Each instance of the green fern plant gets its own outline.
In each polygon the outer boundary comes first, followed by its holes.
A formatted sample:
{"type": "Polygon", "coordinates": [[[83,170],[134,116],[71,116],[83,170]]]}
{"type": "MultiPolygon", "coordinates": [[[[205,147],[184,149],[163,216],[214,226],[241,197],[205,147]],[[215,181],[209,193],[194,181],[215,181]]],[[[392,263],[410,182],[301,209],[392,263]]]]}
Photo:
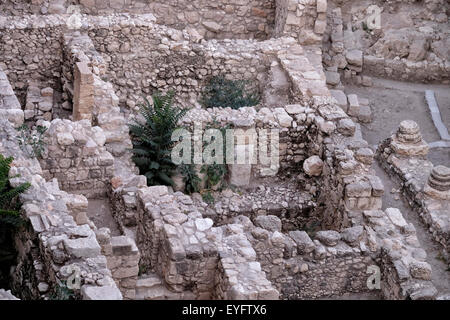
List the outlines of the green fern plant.
{"type": "Polygon", "coordinates": [[[254,106],[258,104],[260,100],[259,92],[251,82],[246,80],[228,80],[222,74],[211,78],[203,91],[201,100],[200,101],[206,108],[219,107],[237,109],[248,106],[254,106]]]}
{"type": "Polygon", "coordinates": [[[4,156],[0,154],[0,226],[8,225],[16,227],[21,225],[23,221],[22,220],[19,213],[20,204],[17,200],[18,196],[25,191],[30,187],[30,183],[24,183],[14,188],[10,185],[9,180],[9,176],[10,166],[13,161],[12,157],[5,158],[4,156]]]}
{"type": "Polygon", "coordinates": [[[171,159],[171,151],[174,145],[171,139],[173,131],[179,128],[178,123],[188,110],[173,106],[174,91],[170,91],[168,94],[164,95],[157,93],[152,96],[152,104],[144,97],[145,103],[139,105],[140,113],[144,119],[144,123],[135,122],[129,125],[132,136],[133,148],[133,160],[139,169],[141,174],[146,176],[148,185],[174,185],[171,176],[173,175],[175,166],[171,159]]]}

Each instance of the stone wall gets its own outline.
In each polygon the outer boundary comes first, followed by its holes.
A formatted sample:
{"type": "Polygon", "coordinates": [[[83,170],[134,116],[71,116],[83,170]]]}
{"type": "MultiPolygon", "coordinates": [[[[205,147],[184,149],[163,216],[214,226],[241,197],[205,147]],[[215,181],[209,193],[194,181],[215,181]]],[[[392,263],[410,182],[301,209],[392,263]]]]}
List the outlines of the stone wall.
{"type": "Polygon", "coordinates": [[[320,45],[322,39],[322,35],[325,31],[327,23],[326,20],[327,0],[276,0],[276,15],[274,36],[278,37],[283,36],[287,36],[295,38],[301,45],[320,45]]]}
{"type": "Polygon", "coordinates": [[[27,80],[34,80],[40,82],[46,87],[50,87],[56,90],[60,91],[61,62],[62,58],[62,50],[59,38],[64,27],[58,19],[47,19],[44,23],[44,18],[37,17],[32,21],[21,21],[12,17],[4,17],[0,16],[0,45],[0,65],[8,75],[10,82],[22,105],[25,105],[25,99],[26,89],[28,85],[27,80]]]}
{"type": "Polygon", "coordinates": [[[114,83],[116,91],[122,102],[132,108],[142,100],[141,95],[149,95],[156,90],[165,91],[172,89],[176,92],[179,100],[190,106],[198,104],[199,96],[203,86],[210,77],[221,73],[233,78],[255,80],[261,87],[270,62],[268,56],[284,43],[270,41],[261,43],[236,40],[228,40],[221,42],[204,42],[196,44],[199,38],[191,32],[172,30],[153,24],[151,16],[141,16],[131,21],[120,17],[111,22],[112,29],[97,28],[89,33],[98,52],[102,53],[108,65],[108,78],[114,83]]]}
{"type": "Polygon", "coordinates": [[[37,159],[27,158],[19,148],[16,141],[16,132],[7,120],[2,120],[1,127],[1,135],[0,152],[7,156],[11,155],[15,159],[10,171],[11,176],[20,175],[9,180],[13,187],[25,182],[31,182],[31,187],[19,197],[23,205],[21,211],[27,223],[25,228],[16,235],[15,243],[18,254],[17,265],[13,274],[12,290],[23,299],[40,299],[51,296],[57,292],[59,286],[78,270],[81,287],[73,290],[77,299],[123,299],[116,286],[106,265],[106,258],[100,253],[101,249],[91,228],[96,228],[86,217],[87,199],[81,196],[74,196],[60,190],[56,180],[46,182],[41,168],[37,159]]]}
{"type": "Polygon", "coordinates": [[[48,129],[45,134],[44,139],[46,147],[41,164],[44,176],[48,181],[56,177],[62,189],[70,192],[82,194],[90,198],[102,196],[106,195],[107,187],[109,181],[114,175],[113,168],[114,158],[105,148],[106,137],[103,131],[100,127],[92,127],[87,119],[77,122],[72,122],[68,120],[55,119],[50,124],[48,129]]]}
{"type": "Polygon", "coordinates": [[[193,204],[191,198],[180,193],[169,195],[166,187],[148,187],[138,190],[137,235],[136,233],[137,244],[143,254],[141,265],[148,270],[153,270],[163,277],[169,289],[175,292],[182,292],[189,289],[200,299],[209,298],[213,290],[215,274],[218,258],[217,249],[209,239],[213,234],[212,226],[213,222],[209,219],[203,219],[201,214],[193,204]]]}
{"type": "Polygon", "coordinates": [[[317,231],[314,242],[305,231],[292,231],[288,233],[282,233],[280,220],[276,217],[262,215],[253,220],[257,227],[245,216],[235,217],[234,223],[241,225],[254,249],[263,270],[271,282],[280,292],[283,299],[313,299],[336,295],[341,295],[346,292],[368,292],[367,281],[368,277],[367,270],[368,266],[376,265],[365,244],[363,226],[357,226],[347,229],[343,229],[341,233],[334,231],[317,231]]]}
{"type": "Polygon", "coordinates": [[[400,125],[398,131],[379,145],[377,152],[377,156],[382,166],[397,182],[400,186],[402,192],[405,196],[411,206],[419,215],[428,228],[433,237],[442,247],[443,257],[450,263],[449,251],[450,245],[450,205],[449,168],[442,166],[434,166],[427,158],[428,146],[421,136],[420,129],[416,123],[412,121],[403,121],[400,125]]]}
{"type": "Polygon", "coordinates": [[[416,231],[413,225],[405,221],[400,211],[395,208],[388,208],[384,212],[379,210],[365,211],[364,216],[366,227],[368,234],[368,246],[371,251],[380,250],[381,256],[381,260],[380,264],[383,281],[381,285],[381,289],[385,298],[395,300],[411,299],[415,300],[432,299],[436,298],[437,291],[431,281],[432,271],[431,267],[426,261],[427,253],[421,247],[416,235],[416,231]]]}
{"type": "Polygon", "coordinates": [[[111,270],[112,276],[125,299],[132,300],[136,298],[136,287],[138,279],[140,254],[133,239],[126,236],[121,236],[111,237],[109,228],[102,228],[96,231],[96,237],[102,248],[102,254],[104,254],[107,260],[108,269],[111,270]]]}
{"type": "Polygon", "coordinates": [[[0,65],[0,116],[2,119],[6,119],[10,121],[16,128],[22,125],[24,121],[24,113],[21,109],[20,104],[12,88],[7,76],[0,65]]]}
{"type": "Polygon", "coordinates": [[[414,1],[375,1],[369,5],[376,5],[382,9],[380,21],[381,29],[370,30],[367,26],[367,19],[369,15],[366,11],[368,6],[358,1],[346,1],[345,5],[340,1],[329,0],[327,14],[329,23],[323,38],[324,48],[324,63],[332,72],[339,71],[345,78],[347,82],[352,81],[360,84],[364,80],[361,76],[367,75],[406,81],[449,81],[448,43],[450,36],[446,27],[448,7],[442,0],[431,0],[421,3],[414,1]]]}
{"type": "Polygon", "coordinates": [[[79,6],[81,13],[93,15],[107,15],[117,13],[132,13],[136,14],[151,13],[157,18],[157,23],[175,28],[180,30],[189,27],[194,28],[207,39],[222,39],[226,38],[245,39],[251,38],[266,39],[272,33],[275,16],[275,0],[257,0],[245,1],[241,0],[227,1],[207,1],[203,0],[187,1],[179,1],[171,0],[167,1],[155,0],[142,1],[138,0],[110,0],[106,1],[92,0],[78,0],[74,1],[62,0],[50,1],[46,0],[28,1],[22,1],[6,0],[0,6],[0,13],[8,15],[41,14],[47,15],[52,14],[72,14],[74,10],[69,8],[70,4],[79,6]]]}

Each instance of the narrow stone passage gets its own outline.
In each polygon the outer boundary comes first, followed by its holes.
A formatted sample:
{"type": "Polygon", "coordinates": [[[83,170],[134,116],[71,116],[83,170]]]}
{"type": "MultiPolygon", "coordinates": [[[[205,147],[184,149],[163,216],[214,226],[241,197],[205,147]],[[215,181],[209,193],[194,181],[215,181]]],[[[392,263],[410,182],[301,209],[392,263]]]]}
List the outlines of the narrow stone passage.
{"type": "Polygon", "coordinates": [[[417,213],[413,210],[405,200],[400,192],[392,192],[394,189],[398,191],[399,187],[381,167],[376,160],[373,165],[373,169],[376,171],[376,175],[383,181],[385,188],[385,192],[383,196],[383,210],[392,207],[397,208],[402,212],[404,219],[413,224],[416,230],[416,233],[422,248],[426,251],[427,255],[426,261],[432,266],[432,281],[438,292],[438,297],[449,296],[450,294],[450,271],[447,270],[447,265],[440,257],[440,246],[433,240],[431,235],[417,213]]]}
{"type": "Polygon", "coordinates": [[[105,227],[111,229],[111,236],[120,236],[121,234],[116,222],[113,217],[111,211],[109,200],[105,198],[106,199],[89,199],[88,210],[87,214],[89,218],[93,221],[97,228],[105,227]]]}

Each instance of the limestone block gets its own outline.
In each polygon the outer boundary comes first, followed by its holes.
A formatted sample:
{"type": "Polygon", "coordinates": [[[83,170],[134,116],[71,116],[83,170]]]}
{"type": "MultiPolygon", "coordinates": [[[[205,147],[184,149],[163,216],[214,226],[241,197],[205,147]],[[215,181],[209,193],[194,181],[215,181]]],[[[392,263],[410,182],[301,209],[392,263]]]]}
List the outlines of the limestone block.
{"type": "Polygon", "coordinates": [[[349,118],[347,118],[339,120],[337,127],[338,132],[346,136],[352,136],[354,135],[356,130],[356,126],[354,122],[349,118]]]}
{"type": "Polygon", "coordinates": [[[350,94],[347,96],[349,105],[348,110],[348,114],[351,116],[358,116],[360,112],[360,106],[357,95],[355,94],[350,94]]]}
{"type": "Polygon", "coordinates": [[[327,84],[332,85],[339,85],[340,81],[340,74],[337,72],[335,72],[325,71],[326,81],[327,84]]]}
{"type": "Polygon", "coordinates": [[[317,12],[320,13],[326,13],[327,11],[327,0],[317,0],[317,12]]]}
{"type": "Polygon", "coordinates": [[[94,106],[94,86],[93,88],[94,79],[93,75],[87,64],[84,62],[79,62],[75,64],[74,73],[74,86],[73,109],[73,117],[75,121],[86,119],[91,120],[94,106]]]}
{"type": "Polygon", "coordinates": [[[315,249],[315,245],[311,239],[305,231],[293,231],[289,232],[289,235],[294,241],[297,245],[297,249],[300,255],[301,254],[306,254],[311,252],[315,249]]]}
{"type": "Polygon", "coordinates": [[[64,246],[67,252],[73,256],[77,258],[92,258],[100,255],[101,249],[96,239],[92,235],[92,237],[73,239],[64,239],[64,246]]]}
{"type": "Polygon", "coordinates": [[[362,238],[364,229],[363,226],[355,226],[353,227],[344,229],[341,234],[344,241],[350,244],[354,244],[359,243],[359,242],[362,238]]]}
{"type": "Polygon", "coordinates": [[[293,119],[286,111],[284,108],[277,108],[274,110],[274,114],[278,121],[282,127],[291,127],[291,126],[293,119]]]}
{"type": "Polygon", "coordinates": [[[216,33],[222,30],[224,28],[221,25],[213,21],[205,21],[201,24],[209,31],[214,32],[216,33]]]}
{"type": "Polygon", "coordinates": [[[259,216],[254,220],[255,225],[262,228],[273,232],[276,231],[282,232],[281,231],[282,226],[281,221],[278,217],[271,215],[267,216],[259,216]]]}
{"type": "Polygon", "coordinates": [[[391,222],[396,226],[401,228],[405,228],[407,225],[407,223],[403,217],[402,214],[399,209],[395,208],[387,208],[385,211],[391,222]]]}
{"type": "Polygon", "coordinates": [[[285,110],[286,110],[288,114],[300,114],[305,112],[306,108],[300,105],[294,104],[296,105],[287,105],[285,106],[285,110]]]}
{"type": "Polygon", "coordinates": [[[347,52],[346,57],[348,63],[359,67],[362,67],[363,63],[363,52],[360,50],[351,50],[347,52]]]}
{"type": "Polygon", "coordinates": [[[73,136],[70,132],[59,132],[61,133],[57,133],[57,140],[60,145],[64,145],[65,146],[73,144],[75,141],[74,137],[73,136]]]}
{"type": "Polygon", "coordinates": [[[345,189],[345,193],[347,197],[370,197],[372,193],[372,189],[370,184],[368,182],[364,181],[360,181],[346,185],[345,189]]]}
{"type": "Polygon", "coordinates": [[[331,95],[336,99],[337,103],[338,106],[341,107],[344,112],[347,112],[348,104],[347,97],[343,91],[339,90],[330,90],[331,95]]]}
{"type": "Polygon", "coordinates": [[[338,242],[341,238],[341,234],[335,231],[331,230],[329,231],[319,231],[316,233],[316,237],[319,241],[328,246],[336,246],[338,242]]]}
{"type": "Polygon", "coordinates": [[[372,113],[370,107],[366,105],[361,105],[359,110],[359,114],[357,116],[359,121],[363,123],[370,123],[372,120],[372,113]]]}
{"type": "Polygon", "coordinates": [[[320,176],[322,172],[323,166],[323,161],[317,156],[312,156],[305,160],[303,164],[303,168],[306,174],[310,176],[320,176]]]}
{"type": "Polygon", "coordinates": [[[81,287],[81,292],[83,300],[122,300],[123,298],[121,293],[117,287],[115,286],[101,286],[103,287],[95,286],[85,285],[81,287]]]}
{"type": "Polygon", "coordinates": [[[418,261],[414,261],[409,266],[410,268],[410,272],[413,277],[417,279],[427,280],[431,280],[432,272],[431,266],[426,262],[418,261]]]}

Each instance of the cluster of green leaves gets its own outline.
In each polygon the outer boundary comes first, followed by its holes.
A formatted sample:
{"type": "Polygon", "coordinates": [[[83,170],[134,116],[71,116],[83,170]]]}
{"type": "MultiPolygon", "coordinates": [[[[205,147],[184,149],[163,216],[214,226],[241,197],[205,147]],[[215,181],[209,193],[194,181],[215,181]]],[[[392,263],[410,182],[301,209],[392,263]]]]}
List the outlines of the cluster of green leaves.
{"type": "Polygon", "coordinates": [[[61,281],[60,283],[56,285],[52,294],[50,297],[50,300],[75,300],[76,298],[75,294],[73,290],[68,288],[65,282],[66,281],[61,281]]]}
{"type": "Polygon", "coordinates": [[[144,119],[144,123],[140,123],[136,121],[130,125],[130,131],[132,135],[133,149],[133,160],[139,169],[141,174],[146,176],[148,185],[173,185],[172,176],[176,165],[171,161],[171,151],[174,144],[171,139],[173,131],[179,128],[178,123],[188,110],[173,106],[174,91],[164,95],[157,93],[152,96],[152,104],[146,98],[144,104],[139,105],[140,113],[144,119]]]}
{"type": "Polygon", "coordinates": [[[188,194],[196,193],[201,191],[201,180],[197,173],[195,164],[183,164],[181,165],[180,166],[180,172],[183,178],[183,181],[185,185],[185,192],[188,194]]]}
{"type": "Polygon", "coordinates": [[[260,97],[258,89],[249,80],[228,80],[222,74],[211,78],[205,87],[202,94],[201,102],[206,108],[219,107],[237,109],[248,106],[256,106],[260,101],[260,97]]]}
{"type": "MultiPolygon", "coordinates": [[[[207,190],[213,189],[220,190],[227,186],[226,185],[225,178],[228,173],[228,167],[224,160],[224,162],[220,164],[214,163],[216,164],[209,164],[203,166],[201,172],[206,174],[206,179],[206,186],[205,186],[207,190]]],[[[228,125],[224,127],[220,127],[219,123],[214,119],[212,123],[206,129],[218,129],[221,131],[223,144],[223,155],[227,154],[226,153],[226,130],[231,127],[228,125]]]]}
{"type": "Polygon", "coordinates": [[[9,176],[10,166],[13,161],[12,157],[5,158],[4,156],[0,154],[0,226],[3,227],[6,225],[10,226],[17,227],[21,225],[23,221],[21,218],[19,213],[20,203],[17,199],[19,195],[25,191],[30,187],[30,183],[24,183],[14,188],[10,185],[9,180],[9,176]]]}
{"type": "Polygon", "coordinates": [[[45,145],[42,138],[47,129],[46,127],[41,126],[37,126],[35,130],[31,130],[26,124],[24,124],[18,128],[19,134],[17,138],[20,147],[29,157],[33,158],[42,157],[42,154],[45,148],[45,145]]]}
{"type": "Polygon", "coordinates": [[[214,204],[215,200],[211,192],[209,191],[208,191],[204,193],[203,192],[202,197],[203,201],[208,204],[214,204]]]}

